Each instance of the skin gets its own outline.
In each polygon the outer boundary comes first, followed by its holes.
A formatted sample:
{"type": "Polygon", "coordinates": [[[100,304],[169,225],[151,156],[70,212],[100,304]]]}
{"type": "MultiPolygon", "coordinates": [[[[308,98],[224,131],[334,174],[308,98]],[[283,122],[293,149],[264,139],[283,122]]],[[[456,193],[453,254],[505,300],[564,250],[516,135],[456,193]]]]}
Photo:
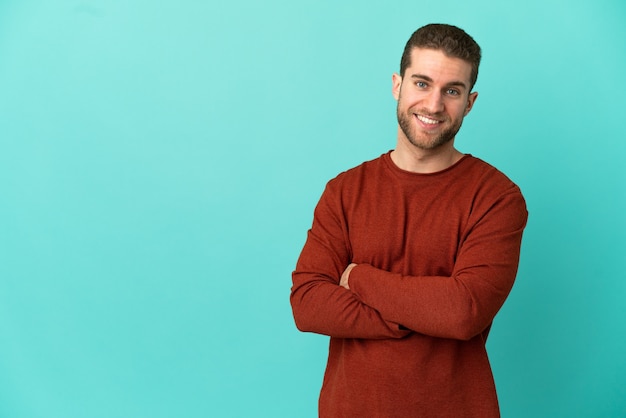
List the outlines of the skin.
{"type": "Polygon", "coordinates": [[[470,93],[471,65],[463,60],[446,56],[443,52],[431,49],[414,48],[411,55],[411,65],[405,71],[404,77],[396,73],[392,77],[392,93],[398,104],[398,132],[397,145],[391,156],[394,163],[404,170],[420,173],[430,173],[442,170],[457,162],[463,155],[454,148],[454,138],[461,126],[463,119],[471,110],[478,95],[476,92],[470,93]]]}
{"type": "MultiPolygon", "coordinates": [[[[419,48],[414,48],[411,54],[411,64],[405,71],[404,75],[392,74],[392,94],[397,101],[398,129],[397,144],[391,155],[392,160],[400,169],[417,173],[432,173],[446,169],[460,160],[464,155],[454,147],[454,139],[462,124],[464,118],[471,110],[479,93],[471,91],[471,64],[458,58],[449,57],[439,50],[419,48]]],[[[339,285],[349,290],[349,274],[356,264],[352,263],[346,268],[341,277],[339,285]]]]}
{"type": "Polygon", "coordinates": [[[349,290],[350,289],[349,284],[349,277],[351,270],[358,264],[352,263],[351,263],[342,274],[339,285],[349,290]]]}

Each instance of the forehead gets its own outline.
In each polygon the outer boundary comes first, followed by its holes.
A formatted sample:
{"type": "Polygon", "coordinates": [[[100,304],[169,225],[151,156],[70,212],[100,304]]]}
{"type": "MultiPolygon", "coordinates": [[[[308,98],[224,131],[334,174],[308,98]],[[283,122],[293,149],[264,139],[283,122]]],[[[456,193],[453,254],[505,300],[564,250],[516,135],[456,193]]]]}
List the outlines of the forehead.
{"type": "Polygon", "coordinates": [[[472,67],[470,63],[459,58],[447,56],[440,50],[421,48],[414,48],[411,52],[411,65],[406,69],[405,76],[409,78],[418,75],[422,75],[427,76],[432,79],[444,83],[457,82],[461,81],[468,85],[470,84],[472,67]]]}

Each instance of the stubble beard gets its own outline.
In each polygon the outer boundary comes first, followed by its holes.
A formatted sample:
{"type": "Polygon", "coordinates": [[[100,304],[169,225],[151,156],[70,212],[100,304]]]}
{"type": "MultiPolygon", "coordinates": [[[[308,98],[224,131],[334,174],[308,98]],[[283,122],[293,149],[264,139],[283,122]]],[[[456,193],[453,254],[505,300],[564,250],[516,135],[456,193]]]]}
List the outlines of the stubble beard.
{"type": "MultiPolygon", "coordinates": [[[[443,131],[438,135],[432,137],[426,134],[422,134],[425,139],[420,139],[414,119],[415,115],[408,110],[403,112],[398,105],[397,112],[398,123],[405,136],[412,145],[423,150],[433,150],[453,140],[460,129],[462,124],[462,119],[459,120],[447,129],[443,131]]],[[[420,112],[426,116],[432,116],[425,112],[420,112]]]]}

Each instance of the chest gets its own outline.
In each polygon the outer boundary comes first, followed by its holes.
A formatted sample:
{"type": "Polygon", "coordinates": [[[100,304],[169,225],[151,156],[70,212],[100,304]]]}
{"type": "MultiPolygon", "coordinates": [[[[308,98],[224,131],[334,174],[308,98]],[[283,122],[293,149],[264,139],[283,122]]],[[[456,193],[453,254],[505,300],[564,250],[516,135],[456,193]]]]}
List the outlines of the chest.
{"type": "Polygon", "coordinates": [[[463,198],[451,188],[419,187],[408,188],[390,187],[378,187],[374,193],[367,193],[353,201],[346,213],[347,225],[354,262],[367,263],[379,268],[404,274],[419,275],[449,275],[453,269],[456,256],[468,228],[468,222],[472,208],[472,199],[463,198]]]}

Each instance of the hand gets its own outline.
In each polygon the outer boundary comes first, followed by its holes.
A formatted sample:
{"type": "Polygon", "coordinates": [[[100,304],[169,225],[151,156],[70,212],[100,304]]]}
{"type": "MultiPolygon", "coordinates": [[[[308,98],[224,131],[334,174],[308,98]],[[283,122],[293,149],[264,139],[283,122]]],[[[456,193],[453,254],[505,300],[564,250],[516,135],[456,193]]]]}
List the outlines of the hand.
{"type": "Polygon", "coordinates": [[[349,277],[351,270],[358,264],[352,263],[347,266],[347,267],[342,274],[339,285],[345,288],[346,289],[350,290],[350,289],[348,281],[349,281],[349,277]]]}

